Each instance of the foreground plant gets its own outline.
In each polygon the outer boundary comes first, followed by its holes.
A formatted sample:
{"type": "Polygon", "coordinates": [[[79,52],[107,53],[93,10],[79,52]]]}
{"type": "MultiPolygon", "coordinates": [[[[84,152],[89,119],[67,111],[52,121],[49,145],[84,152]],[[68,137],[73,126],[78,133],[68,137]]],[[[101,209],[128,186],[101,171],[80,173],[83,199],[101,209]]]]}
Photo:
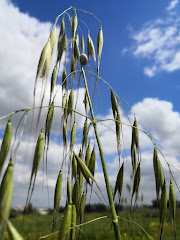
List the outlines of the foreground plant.
{"type": "MultiPolygon", "coordinates": [[[[63,142],[63,154],[61,164],[57,178],[54,195],[54,206],[52,228],[52,234],[44,237],[48,237],[54,235],[58,212],[60,206],[63,177],[66,176],[66,207],[58,235],[58,240],[69,239],[78,239],[82,226],[86,224],[84,214],[84,209],[87,198],[88,189],[95,192],[101,200],[100,196],[104,198],[101,190],[94,176],[96,163],[96,158],[95,143],[91,152],[91,147],[92,143],[89,134],[89,129],[93,128],[94,133],[101,160],[110,211],[110,218],[113,226],[115,239],[119,240],[121,239],[119,219],[123,219],[116,213],[114,202],[116,194],[118,191],[120,203],[123,188],[124,170],[124,160],[119,169],[113,193],[112,193],[103,150],[97,127],[97,122],[102,121],[95,118],[91,97],[87,80],[87,76],[95,77],[96,81],[94,90],[96,90],[98,81],[101,80],[110,87],[110,95],[113,117],[112,121],[114,121],[117,146],[117,152],[120,164],[121,158],[121,147],[122,125],[119,106],[120,99],[111,86],[99,77],[100,62],[103,48],[103,34],[102,25],[99,19],[91,13],[85,12],[96,18],[99,23],[99,30],[97,34],[96,49],[89,29],[86,37],[83,36],[83,32],[78,22],[78,15],[83,11],[70,7],[57,17],[47,42],[41,53],[37,70],[34,87],[34,94],[33,107],[23,110],[26,117],[29,111],[33,110],[33,121],[35,116],[34,109],[38,109],[37,120],[35,126],[35,135],[39,134],[34,151],[34,155],[28,192],[26,207],[30,202],[34,187],[40,163],[42,159],[46,158],[46,175],[47,173],[48,152],[50,141],[51,128],[54,116],[54,109],[58,107],[62,108],[62,115],[60,121],[61,130],[60,137],[63,142]],[[84,86],[84,106],[85,114],[77,113],[77,98],[75,102],[74,92],[76,91],[78,96],[80,84],[84,86]],[[62,97],[59,107],[54,104],[59,89],[56,84],[59,74],[60,65],[64,67],[61,82],[62,97]],[[43,87],[40,102],[40,106],[36,107],[36,90],[42,77],[43,87]],[[49,106],[43,105],[48,80],[50,81],[49,106]],[[81,135],[77,129],[77,114],[82,116],[84,123],[81,135]],[[40,133],[38,127],[40,123],[42,108],[47,108],[46,118],[41,127],[40,133]],[[57,51],[55,65],[51,63],[53,51],[57,46],[57,51]],[[62,17],[58,39],[56,39],[57,22],[62,17]],[[81,145],[79,152],[75,151],[75,146],[77,142],[81,145]],[[50,65],[54,69],[49,80],[50,65]],[[95,67],[95,73],[91,72],[92,66],[95,67]],[[77,140],[82,134],[82,141],[77,140]],[[97,186],[98,194],[93,188],[97,186]],[[88,39],[86,46],[84,39],[88,39]],[[81,51],[79,47],[79,41],[81,44],[81,51]],[[87,50],[87,56],[85,53],[85,47],[87,50]],[[67,172],[64,170],[67,165],[67,172]]],[[[132,210],[133,198],[135,206],[138,199],[141,176],[141,164],[139,134],[137,119],[135,117],[133,124],[129,123],[129,125],[132,129],[131,154],[133,186],[131,196],[131,204],[130,213],[132,210]]],[[[11,180],[7,182],[7,173],[5,172],[1,185],[0,208],[2,210],[0,214],[0,233],[1,239],[4,239],[4,233],[7,226],[10,235],[14,239],[23,239],[8,220],[10,207],[10,201],[12,194],[12,173],[11,176],[11,180]],[[6,197],[9,196],[7,206],[4,207],[6,197]],[[9,190],[5,190],[6,186],[9,190]]],[[[167,205],[167,193],[165,177],[163,176],[161,164],[158,158],[158,150],[154,142],[150,138],[155,147],[154,152],[153,162],[156,185],[157,200],[161,191],[160,210],[160,219],[159,240],[162,236],[163,226],[167,205]]],[[[0,154],[0,174],[10,147],[11,137],[11,127],[9,119],[5,132],[0,154]]],[[[174,238],[176,238],[175,223],[175,208],[176,210],[174,189],[171,181],[169,195],[171,216],[174,238]]],[[[8,165],[8,169],[13,166],[12,159],[8,165]]],[[[150,235],[144,231],[147,235],[148,239],[152,239],[150,235]]],[[[32,121],[31,132],[33,129],[33,123],[32,121]]],[[[17,112],[7,115],[11,116],[17,112]]]]}

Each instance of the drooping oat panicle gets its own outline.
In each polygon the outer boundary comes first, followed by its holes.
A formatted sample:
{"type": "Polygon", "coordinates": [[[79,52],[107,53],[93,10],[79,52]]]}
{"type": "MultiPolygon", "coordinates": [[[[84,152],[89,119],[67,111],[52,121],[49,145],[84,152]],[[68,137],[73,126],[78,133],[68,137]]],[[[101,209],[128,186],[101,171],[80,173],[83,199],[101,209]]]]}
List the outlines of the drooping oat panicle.
{"type": "Polygon", "coordinates": [[[111,102],[112,110],[114,118],[114,120],[116,120],[116,116],[117,112],[119,112],[117,100],[114,94],[112,88],[111,90],[111,102]]]}
{"type": "Polygon", "coordinates": [[[72,88],[69,95],[68,104],[68,115],[70,112],[70,118],[72,122],[72,116],[74,104],[74,92],[72,88]]]}
{"type": "Polygon", "coordinates": [[[46,119],[45,132],[45,141],[47,140],[48,145],[49,143],[50,131],[51,129],[53,117],[54,111],[54,103],[53,101],[48,110],[48,111],[46,119]]]}
{"type": "Polygon", "coordinates": [[[79,209],[79,196],[80,198],[79,189],[79,178],[78,176],[74,184],[72,194],[72,199],[73,203],[76,207],[76,210],[78,213],[79,209]]]}
{"type": "Polygon", "coordinates": [[[76,232],[76,222],[77,216],[76,207],[73,203],[72,208],[72,221],[71,228],[72,226],[71,231],[71,238],[69,239],[74,240],[75,240],[76,232]]]}
{"type": "Polygon", "coordinates": [[[85,202],[85,196],[84,191],[81,197],[80,204],[80,223],[82,223],[84,218],[84,214],[85,202]]]}
{"type": "Polygon", "coordinates": [[[83,150],[85,148],[86,150],[88,135],[88,129],[87,122],[87,118],[86,118],[84,123],[83,132],[82,147],[83,150]]]}
{"type": "Polygon", "coordinates": [[[75,155],[76,159],[78,163],[78,165],[83,175],[90,186],[92,186],[92,182],[91,184],[89,180],[90,180],[90,179],[97,184],[96,179],[95,181],[94,177],[89,169],[82,160],[79,156],[75,155]]]}
{"type": "Polygon", "coordinates": [[[139,150],[139,133],[138,126],[136,118],[134,119],[133,128],[133,136],[134,140],[137,150],[139,150]]]}
{"type": "Polygon", "coordinates": [[[8,235],[8,239],[11,240],[24,240],[24,239],[21,235],[9,220],[7,220],[7,225],[8,235]]]}
{"type": "Polygon", "coordinates": [[[100,62],[102,52],[103,44],[103,33],[102,28],[101,26],[98,33],[97,42],[97,50],[98,64],[97,73],[98,75],[100,62]]]}
{"type": "Polygon", "coordinates": [[[167,207],[167,193],[166,182],[164,178],[164,182],[161,193],[160,206],[160,220],[159,235],[159,240],[161,240],[163,228],[164,221],[166,213],[167,207]]]}
{"type": "Polygon", "coordinates": [[[82,34],[81,39],[81,50],[82,54],[84,54],[85,48],[84,38],[82,34]]]}
{"type": "Polygon", "coordinates": [[[13,189],[13,170],[14,166],[13,163],[12,158],[11,158],[5,172],[1,183],[0,190],[0,239],[4,239],[4,235],[6,230],[6,221],[9,217],[11,206],[12,197],[13,189]]]}
{"type": "Polygon", "coordinates": [[[174,239],[176,239],[176,200],[174,188],[172,183],[170,180],[169,193],[169,207],[170,215],[172,223],[172,230],[174,235],[174,239]]]}
{"type": "Polygon", "coordinates": [[[96,159],[95,148],[93,148],[90,159],[88,167],[93,176],[94,176],[95,169],[96,159]]]}
{"type": "Polygon", "coordinates": [[[113,198],[114,200],[117,190],[119,192],[120,198],[121,199],[122,190],[123,182],[124,168],[124,162],[118,172],[118,174],[116,180],[114,192],[113,198]]]}
{"type": "Polygon", "coordinates": [[[85,163],[88,168],[89,167],[89,163],[91,155],[91,146],[89,141],[86,151],[85,159],[85,163]]]}
{"type": "Polygon", "coordinates": [[[74,17],[72,23],[71,37],[73,40],[75,37],[78,24],[77,13],[76,15],[76,10],[74,10],[74,17]]]}
{"type": "Polygon", "coordinates": [[[70,234],[71,223],[72,215],[72,205],[70,204],[68,204],[64,214],[64,216],[60,229],[59,233],[58,240],[69,240],[70,234]]]}
{"type": "Polygon", "coordinates": [[[77,177],[77,162],[75,158],[75,156],[73,153],[72,162],[72,179],[74,177],[75,180],[77,177]]]}
{"type": "Polygon", "coordinates": [[[64,33],[59,43],[58,49],[57,52],[58,50],[57,59],[57,63],[62,61],[61,60],[64,50],[65,52],[67,48],[67,38],[65,34],[66,33],[64,33]]]}
{"type": "Polygon", "coordinates": [[[72,199],[71,190],[70,181],[68,177],[67,182],[67,202],[68,204],[72,204],[72,199]]]}
{"type": "Polygon", "coordinates": [[[0,174],[1,176],[1,172],[7,156],[9,151],[11,142],[12,134],[12,128],[10,118],[7,123],[3,138],[0,151],[0,174]]]}
{"type": "Polygon", "coordinates": [[[74,145],[76,133],[76,123],[74,122],[71,132],[71,136],[70,145],[70,151],[72,151],[74,145]]]}
{"type": "Polygon", "coordinates": [[[56,66],[55,66],[52,73],[51,80],[51,84],[50,97],[50,101],[51,103],[52,94],[54,90],[54,88],[56,84],[57,77],[57,73],[56,66]]]}
{"type": "Polygon", "coordinates": [[[62,78],[62,90],[65,90],[63,89],[67,90],[67,76],[66,69],[65,66],[63,71],[62,78]]]}
{"type": "Polygon", "coordinates": [[[96,57],[94,45],[91,37],[90,36],[89,32],[88,34],[87,45],[88,59],[89,61],[92,55],[95,63],[96,61],[96,57]]]}

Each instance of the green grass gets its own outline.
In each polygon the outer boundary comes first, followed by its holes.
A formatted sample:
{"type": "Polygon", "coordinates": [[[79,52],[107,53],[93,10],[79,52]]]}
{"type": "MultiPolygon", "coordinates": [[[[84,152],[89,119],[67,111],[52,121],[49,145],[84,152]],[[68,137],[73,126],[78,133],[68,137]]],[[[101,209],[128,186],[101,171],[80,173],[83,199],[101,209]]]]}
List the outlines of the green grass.
{"type": "MultiPolygon", "coordinates": [[[[25,240],[36,240],[40,237],[51,233],[51,229],[52,215],[48,215],[30,214],[25,217],[24,225],[22,227],[22,222],[23,216],[19,214],[16,218],[12,218],[11,221],[24,237],[25,240]]],[[[76,231],[79,235],[79,239],[99,240],[102,239],[114,239],[114,234],[112,226],[110,222],[110,218],[106,218],[104,219],[98,220],[86,225],[81,227],[81,229],[76,231]]],[[[154,239],[158,239],[158,225],[159,227],[158,218],[158,211],[150,211],[146,209],[134,213],[131,217],[131,221],[135,222],[143,227],[154,239]]],[[[129,223],[123,220],[119,220],[122,237],[122,240],[127,239],[140,240],[144,240],[148,239],[147,235],[142,231],[142,229],[135,224],[129,223]]],[[[171,230],[171,225],[169,216],[167,211],[162,240],[173,240],[173,236],[171,230]]],[[[85,217],[85,221],[90,221],[99,217],[104,216],[109,214],[107,213],[88,213],[85,217]]],[[[177,215],[177,240],[180,235],[180,210],[178,210],[177,215]]],[[[55,231],[59,230],[63,214],[59,214],[59,219],[57,223],[55,231]]],[[[128,212],[121,212],[120,215],[122,217],[128,219],[128,212]]],[[[58,239],[58,234],[54,235],[54,240],[58,239]]],[[[51,239],[50,237],[46,239],[51,239]]]]}

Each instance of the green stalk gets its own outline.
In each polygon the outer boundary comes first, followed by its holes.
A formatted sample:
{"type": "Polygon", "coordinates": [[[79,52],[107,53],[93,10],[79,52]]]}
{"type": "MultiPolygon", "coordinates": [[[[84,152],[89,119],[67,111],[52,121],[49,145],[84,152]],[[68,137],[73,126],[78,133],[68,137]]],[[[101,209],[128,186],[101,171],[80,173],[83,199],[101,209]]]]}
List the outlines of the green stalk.
{"type": "Polygon", "coordinates": [[[91,115],[93,121],[93,125],[95,133],[98,146],[100,154],[101,162],[103,170],[103,172],[105,180],[107,193],[110,207],[110,209],[112,217],[112,221],[114,229],[115,237],[116,240],[120,240],[121,239],[120,232],[119,228],[118,219],[115,208],[111,189],[108,176],[106,165],[103,151],[99,136],[95,119],[92,105],[89,93],[88,88],[87,82],[84,70],[82,67],[82,72],[84,80],[85,86],[87,93],[88,100],[90,109],[91,115]]]}

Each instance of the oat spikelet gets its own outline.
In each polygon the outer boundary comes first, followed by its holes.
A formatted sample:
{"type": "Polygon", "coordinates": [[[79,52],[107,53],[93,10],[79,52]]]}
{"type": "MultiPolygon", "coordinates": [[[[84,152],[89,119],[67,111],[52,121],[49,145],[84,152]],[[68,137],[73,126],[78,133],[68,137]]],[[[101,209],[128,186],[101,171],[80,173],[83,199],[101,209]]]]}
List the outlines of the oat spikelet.
{"type": "Polygon", "coordinates": [[[164,183],[162,189],[160,203],[160,221],[159,236],[159,240],[161,240],[163,228],[164,221],[166,213],[167,207],[167,193],[166,182],[164,178],[164,183]]]}
{"type": "Polygon", "coordinates": [[[1,172],[5,161],[9,151],[11,142],[12,134],[12,128],[10,118],[9,121],[7,123],[3,138],[0,151],[0,174],[1,176],[1,172]]]}
{"type": "Polygon", "coordinates": [[[60,42],[59,43],[58,52],[57,59],[57,63],[62,61],[61,60],[64,50],[65,52],[67,48],[67,38],[65,34],[66,33],[64,33],[60,42]]]}
{"type": "Polygon", "coordinates": [[[133,136],[134,140],[137,150],[139,150],[139,133],[138,126],[136,118],[135,118],[133,126],[133,136]]]}
{"type": "Polygon", "coordinates": [[[74,39],[75,37],[77,28],[78,22],[76,11],[75,9],[74,11],[74,16],[72,24],[71,38],[74,39]]]}
{"type": "Polygon", "coordinates": [[[89,61],[90,59],[90,58],[92,55],[95,63],[96,61],[96,57],[94,45],[91,37],[90,36],[89,32],[88,34],[87,45],[88,59],[89,61]]]}
{"type": "Polygon", "coordinates": [[[76,207],[73,203],[72,208],[72,221],[71,228],[72,226],[71,231],[71,238],[69,239],[74,240],[75,240],[76,232],[76,221],[77,215],[76,211],[76,207]]]}
{"type": "Polygon", "coordinates": [[[74,122],[71,133],[70,147],[70,151],[72,151],[74,145],[76,133],[76,123],[74,122]]]}
{"type": "Polygon", "coordinates": [[[81,50],[82,54],[84,54],[85,48],[84,38],[82,34],[81,39],[81,50]]]}
{"type": "Polygon", "coordinates": [[[51,84],[50,97],[50,103],[51,101],[52,96],[54,89],[54,88],[56,84],[57,76],[57,74],[56,65],[53,70],[53,72],[51,78],[51,84]]]}
{"type": "Polygon", "coordinates": [[[176,200],[174,188],[172,183],[170,180],[169,193],[169,207],[170,215],[172,223],[172,230],[174,235],[174,239],[176,239],[176,200]]]}
{"type": "Polygon", "coordinates": [[[103,45],[103,33],[102,28],[101,26],[98,33],[97,42],[97,54],[98,60],[97,75],[99,72],[99,68],[102,51],[103,45]]]}
{"type": "Polygon", "coordinates": [[[67,90],[67,78],[66,80],[67,76],[66,69],[65,66],[63,71],[62,78],[62,92],[64,89],[67,90]]]}
{"type": "Polygon", "coordinates": [[[116,181],[114,192],[113,198],[114,200],[117,190],[119,193],[120,198],[121,200],[121,196],[123,183],[124,168],[124,163],[123,163],[120,169],[119,169],[116,181]]]}
{"type": "Polygon", "coordinates": [[[64,214],[64,216],[61,226],[59,233],[58,240],[68,240],[70,236],[71,221],[72,215],[72,205],[70,204],[68,204],[64,214]]]}

